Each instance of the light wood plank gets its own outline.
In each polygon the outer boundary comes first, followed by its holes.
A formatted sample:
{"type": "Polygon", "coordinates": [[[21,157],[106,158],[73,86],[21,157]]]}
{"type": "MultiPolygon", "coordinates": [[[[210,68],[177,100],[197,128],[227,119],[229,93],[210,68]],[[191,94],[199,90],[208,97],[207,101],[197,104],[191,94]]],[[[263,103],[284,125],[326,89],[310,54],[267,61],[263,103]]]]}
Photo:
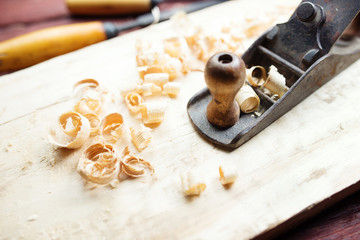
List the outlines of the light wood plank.
{"type": "MultiPolygon", "coordinates": [[[[181,79],[182,89],[178,98],[170,99],[164,122],[153,130],[153,140],[150,146],[140,154],[154,165],[156,172],[155,177],[123,181],[115,190],[103,185],[93,189],[75,172],[77,161],[82,151],[56,150],[47,142],[47,134],[59,114],[71,108],[74,102],[71,96],[72,85],[78,80],[88,77],[95,78],[111,88],[116,97],[116,110],[122,113],[128,125],[139,123],[139,119],[132,118],[117,93],[130,82],[136,80],[134,40],[151,34],[151,39],[160,39],[172,33],[168,22],[57,58],[25,70],[0,78],[0,102],[4,103],[0,117],[0,202],[0,231],[4,237],[35,239],[57,238],[62,239],[102,239],[249,239],[274,228],[303,211],[309,211],[320,202],[358,182],[360,170],[358,139],[360,135],[360,108],[358,98],[360,61],[353,65],[244,145],[232,152],[225,152],[204,141],[193,129],[186,112],[186,103],[191,96],[205,86],[202,73],[194,72],[181,79]],[[208,187],[200,197],[188,199],[183,196],[180,190],[179,174],[188,170],[200,171],[206,181],[208,187]],[[238,181],[229,189],[223,188],[218,179],[218,167],[222,162],[238,166],[240,173],[238,181]]],[[[210,26],[215,14],[221,13],[234,17],[256,8],[262,1],[257,0],[250,4],[246,1],[235,1],[191,15],[194,20],[210,26]]],[[[218,17],[217,25],[228,19],[218,17]]]]}

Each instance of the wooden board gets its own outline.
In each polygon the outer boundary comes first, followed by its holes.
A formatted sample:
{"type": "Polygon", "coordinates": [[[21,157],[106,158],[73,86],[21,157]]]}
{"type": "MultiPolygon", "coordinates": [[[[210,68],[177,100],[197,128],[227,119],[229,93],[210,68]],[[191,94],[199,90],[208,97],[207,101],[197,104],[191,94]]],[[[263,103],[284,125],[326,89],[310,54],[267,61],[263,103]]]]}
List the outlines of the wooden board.
{"type": "MultiPolygon", "coordinates": [[[[358,79],[360,62],[356,63],[240,148],[232,152],[225,152],[207,143],[194,131],[186,112],[186,104],[189,98],[205,86],[202,73],[195,72],[178,80],[182,84],[181,94],[175,99],[169,99],[164,123],[153,130],[153,142],[140,154],[155,166],[156,177],[122,181],[115,190],[105,186],[95,188],[85,183],[76,171],[77,161],[83,149],[77,151],[56,149],[48,143],[47,134],[61,113],[70,109],[74,102],[71,93],[73,84],[77,81],[89,77],[97,79],[112,90],[116,101],[112,109],[122,113],[128,125],[141,122],[129,115],[120,97],[120,90],[137,79],[134,42],[138,38],[161,39],[173,33],[170,23],[164,23],[86,48],[82,50],[56,58],[39,65],[0,78],[0,202],[0,230],[2,238],[51,239],[100,239],[246,239],[267,235],[312,214],[322,207],[344,196],[358,189],[360,167],[358,142],[360,109],[357,98],[360,83],[358,79]],[[199,171],[206,181],[207,188],[200,197],[188,199],[184,197],[180,190],[179,174],[188,170],[199,171]],[[239,168],[240,178],[230,189],[223,188],[218,179],[218,168],[219,164],[234,164],[239,168]]],[[[227,23],[251,12],[271,11],[286,1],[275,1],[259,9],[263,1],[257,0],[250,3],[246,1],[235,1],[211,8],[192,15],[191,19],[205,26],[227,23]]]]}

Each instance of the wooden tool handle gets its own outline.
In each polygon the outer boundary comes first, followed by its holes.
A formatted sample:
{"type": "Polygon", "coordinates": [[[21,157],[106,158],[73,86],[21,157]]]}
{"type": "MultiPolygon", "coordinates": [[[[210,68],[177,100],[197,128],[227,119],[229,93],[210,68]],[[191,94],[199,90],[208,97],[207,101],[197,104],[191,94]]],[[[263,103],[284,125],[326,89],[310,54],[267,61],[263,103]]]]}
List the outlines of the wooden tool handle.
{"type": "Polygon", "coordinates": [[[239,119],[240,113],[240,109],[235,100],[235,96],[245,81],[245,64],[241,58],[234,54],[229,52],[219,52],[211,57],[206,64],[204,73],[205,81],[212,96],[212,99],[207,107],[207,118],[210,123],[221,128],[227,128],[233,126],[239,119]]]}
{"type": "Polygon", "coordinates": [[[154,2],[150,0],[66,0],[68,8],[72,14],[81,15],[102,15],[125,14],[136,13],[149,12],[154,2]]]}
{"type": "Polygon", "coordinates": [[[54,27],[41,30],[26,34],[0,43],[0,72],[19,70],[33,65],[46,60],[87,46],[107,39],[103,24],[100,22],[91,22],[89,23],[80,23],[63,26],[54,27]]]}

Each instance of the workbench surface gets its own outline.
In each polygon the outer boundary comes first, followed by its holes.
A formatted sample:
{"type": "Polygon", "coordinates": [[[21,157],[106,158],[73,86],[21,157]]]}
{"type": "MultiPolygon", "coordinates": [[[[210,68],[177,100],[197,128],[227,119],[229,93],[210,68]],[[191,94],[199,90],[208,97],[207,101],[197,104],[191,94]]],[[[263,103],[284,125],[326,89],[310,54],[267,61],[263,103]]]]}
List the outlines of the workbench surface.
{"type": "MultiPolygon", "coordinates": [[[[97,19],[95,18],[78,18],[70,17],[63,0],[2,0],[0,3],[0,41],[34,30],[52,26],[76,22],[82,22],[97,19]]],[[[360,217],[359,213],[360,207],[360,191],[354,193],[331,207],[312,217],[303,223],[298,225],[279,236],[280,239],[360,239],[360,217]]],[[[7,107],[7,103],[2,100],[0,112],[0,127],[10,130],[12,124],[16,125],[15,118],[21,118],[22,114],[13,110],[14,114],[3,115],[4,111],[2,109],[7,107]]],[[[4,85],[1,81],[18,81],[20,85],[23,80],[17,78],[26,76],[22,73],[12,73],[17,75],[4,75],[0,80],[0,85],[4,85]]],[[[174,1],[169,1],[159,6],[164,9],[175,5],[174,1]]],[[[35,126],[39,116],[35,117],[29,116],[24,116],[29,118],[30,124],[35,126]]],[[[13,151],[4,140],[5,136],[1,136],[2,147],[7,146],[9,151],[13,151]]],[[[36,75],[38,71],[45,71],[47,67],[27,71],[36,75]]],[[[0,162],[0,168],[6,166],[12,166],[1,162],[6,161],[10,161],[13,159],[1,159],[0,162]]],[[[0,220],[0,229],[7,225],[5,217],[0,220]]],[[[129,20],[133,16],[126,16],[116,20],[118,22],[129,20]]],[[[6,182],[1,177],[0,189],[5,188],[6,182]]],[[[66,63],[71,64],[70,60],[63,60],[59,58],[58,62],[62,64],[66,63]]],[[[84,59],[84,55],[74,56],[74,61],[84,59]]],[[[95,79],[98,74],[98,76],[102,76],[101,72],[92,71],[95,79]]],[[[7,136],[7,140],[11,141],[11,134],[0,131],[7,136]]],[[[34,90],[36,88],[43,94],[41,86],[33,86],[34,90]]],[[[46,117],[46,111],[42,111],[39,117],[46,117]]],[[[60,172],[60,169],[54,171],[54,177],[61,177],[56,175],[60,172]]],[[[49,69],[56,66],[55,62],[48,65],[49,69]]],[[[201,208],[195,201],[189,203],[201,208]]],[[[97,55],[94,51],[88,50],[89,54],[97,55]]],[[[67,157],[72,154],[65,151],[64,155],[67,157]]],[[[60,167],[65,167],[68,165],[60,162],[60,167]]],[[[49,114],[53,114],[55,111],[48,109],[49,114]]],[[[81,209],[81,203],[76,203],[77,207],[81,209]]],[[[302,115],[295,112],[300,111],[297,107],[294,114],[302,115]]],[[[52,77],[48,76],[48,81],[53,81],[52,77]]],[[[340,126],[341,129],[347,127],[346,122],[344,126],[340,126]]],[[[79,76],[85,75],[72,71],[79,76]]],[[[356,136],[356,134],[343,135],[346,136],[356,136]]],[[[79,194],[90,194],[92,193],[80,192],[79,194]]],[[[192,1],[183,1],[181,2],[185,4],[192,1]]],[[[284,119],[283,124],[290,124],[284,119]]],[[[105,199],[99,197],[99,201],[104,201],[105,199]]],[[[229,194],[234,194],[236,198],[236,193],[229,192],[229,194]]],[[[52,99],[45,94],[45,98],[52,99]]],[[[68,80],[66,87],[71,83],[68,80]]],[[[67,203],[58,203],[61,206],[67,203]]],[[[103,47],[107,46],[102,44],[99,48],[103,47]]],[[[49,88],[50,92],[56,90],[49,88]]],[[[66,191],[63,189],[56,189],[60,191],[66,191]]],[[[138,222],[135,218],[131,221],[138,222]]],[[[11,97],[15,94],[7,94],[11,97]]],[[[64,105],[61,102],[55,104],[64,105]]],[[[49,119],[55,119],[53,115],[49,119]]],[[[71,181],[71,178],[63,181],[71,181]]],[[[63,182],[62,187],[67,186],[63,182]]],[[[111,18],[109,20],[115,21],[115,19],[111,18]]],[[[94,64],[89,61],[89,65],[94,64]]],[[[12,101],[12,99],[7,99],[7,101],[12,101]]],[[[159,167],[161,172],[163,167],[159,167]]],[[[1,173],[5,169],[0,169],[1,173]]],[[[125,200],[123,204],[128,204],[125,200]]],[[[155,221],[160,220],[155,217],[155,221]]],[[[114,69],[113,74],[117,73],[114,69]]],[[[174,193],[171,190],[170,195],[174,193]]],[[[198,236],[207,236],[205,234],[198,236]]],[[[8,171],[13,172],[10,168],[8,171]]],[[[320,95],[316,96],[320,99],[320,95]]],[[[106,192],[112,190],[107,189],[106,192]]],[[[42,196],[46,198],[50,196],[42,196]]],[[[164,206],[170,208],[172,206],[164,206]]],[[[235,236],[231,234],[227,236],[235,236]]],[[[29,102],[28,106],[32,105],[29,102]]],[[[13,134],[18,136],[18,133],[13,134]]],[[[343,136],[340,133],[339,137],[343,136]]],[[[35,78],[33,76],[28,78],[35,78]]],[[[328,88],[332,89],[330,85],[328,88]]],[[[168,187],[167,185],[161,187],[168,187]]],[[[2,194],[0,192],[0,199],[2,194]]],[[[355,70],[349,70],[355,72],[355,70]]],[[[14,187],[20,187],[15,185],[14,187]]],[[[210,197],[205,195],[204,197],[210,197]]],[[[2,239],[1,232],[0,237],[2,239]]]]}

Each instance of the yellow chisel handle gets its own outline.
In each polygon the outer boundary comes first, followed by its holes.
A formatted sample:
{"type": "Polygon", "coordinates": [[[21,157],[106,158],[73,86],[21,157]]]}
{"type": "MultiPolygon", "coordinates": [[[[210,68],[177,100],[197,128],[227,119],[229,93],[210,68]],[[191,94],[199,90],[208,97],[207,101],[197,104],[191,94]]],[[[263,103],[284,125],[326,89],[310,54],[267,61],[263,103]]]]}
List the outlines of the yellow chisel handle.
{"type": "Polygon", "coordinates": [[[12,71],[22,69],[28,67],[46,60],[84,47],[107,39],[108,38],[104,28],[104,24],[100,22],[92,22],[88,23],[79,23],[60,26],[40,30],[23,35],[1,42],[0,43],[0,72],[12,71]]]}

